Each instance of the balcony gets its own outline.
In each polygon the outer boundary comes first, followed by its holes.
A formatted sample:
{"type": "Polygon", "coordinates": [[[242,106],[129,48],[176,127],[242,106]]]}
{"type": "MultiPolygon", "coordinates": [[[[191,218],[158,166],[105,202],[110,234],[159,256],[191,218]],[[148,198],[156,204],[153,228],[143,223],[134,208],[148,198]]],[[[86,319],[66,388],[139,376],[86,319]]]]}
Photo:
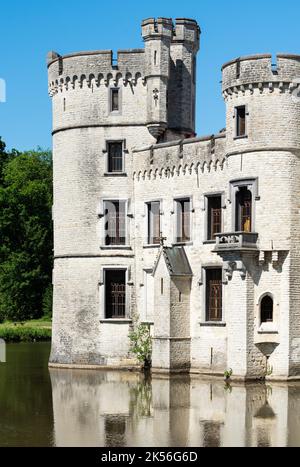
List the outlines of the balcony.
{"type": "Polygon", "coordinates": [[[234,251],[247,252],[254,252],[258,251],[257,241],[258,241],[258,233],[238,232],[228,233],[216,234],[216,243],[215,248],[213,251],[217,253],[234,251]]]}

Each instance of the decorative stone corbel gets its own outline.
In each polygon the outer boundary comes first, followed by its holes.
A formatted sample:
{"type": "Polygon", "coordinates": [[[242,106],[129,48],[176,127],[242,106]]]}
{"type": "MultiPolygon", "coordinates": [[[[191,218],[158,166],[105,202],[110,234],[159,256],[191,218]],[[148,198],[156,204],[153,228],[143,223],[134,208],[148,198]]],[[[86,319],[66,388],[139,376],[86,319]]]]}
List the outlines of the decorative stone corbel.
{"type": "Polygon", "coordinates": [[[259,260],[258,260],[261,265],[265,263],[265,253],[264,251],[260,251],[259,254],[259,260]]]}
{"type": "Polygon", "coordinates": [[[273,264],[277,264],[279,261],[279,252],[277,251],[272,251],[272,262],[273,264]]]}

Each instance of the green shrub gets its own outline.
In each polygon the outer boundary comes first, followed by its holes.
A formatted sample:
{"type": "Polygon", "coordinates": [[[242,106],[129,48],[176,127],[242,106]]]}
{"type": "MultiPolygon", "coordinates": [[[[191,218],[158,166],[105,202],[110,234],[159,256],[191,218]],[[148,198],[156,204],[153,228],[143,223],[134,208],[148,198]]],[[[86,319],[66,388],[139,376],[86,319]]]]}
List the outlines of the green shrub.
{"type": "Polygon", "coordinates": [[[0,338],[4,339],[7,342],[26,342],[43,341],[47,341],[51,339],[51,329],[47,328],[37,328],[26,326],[18,325],[14,326],[10,325],[0,325],[0,338]]]}
{"type": "Polygon", "coordinates": [[[129,334],[129,338],[131,342],[131,350],[137,358],[139,362],[143,364],[143,369],[151,367],[152,347],[152,341],[150,333],[150,329],[148,325],[144,324],[140,324],[129,334]]]}

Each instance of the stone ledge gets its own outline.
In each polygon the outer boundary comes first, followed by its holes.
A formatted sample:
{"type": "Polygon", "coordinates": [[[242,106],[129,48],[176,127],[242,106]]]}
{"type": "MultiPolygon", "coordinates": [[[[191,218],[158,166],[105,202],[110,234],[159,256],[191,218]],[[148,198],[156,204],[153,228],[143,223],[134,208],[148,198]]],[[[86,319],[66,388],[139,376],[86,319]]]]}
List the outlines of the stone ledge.
{"type": "Polygon", "coordinates": [[[126,319],[128,318],[120,319],[116,319],[111,318],[107,319],[102,319],[101,318],[100,323],[119,324],[130,324],[132,323],[132,319],[126,319]]]}
{"type": "Polygon", "coordinates": [[[199,322],[200,327],[226,327],[226,323],[224,322],[199,322]]]}

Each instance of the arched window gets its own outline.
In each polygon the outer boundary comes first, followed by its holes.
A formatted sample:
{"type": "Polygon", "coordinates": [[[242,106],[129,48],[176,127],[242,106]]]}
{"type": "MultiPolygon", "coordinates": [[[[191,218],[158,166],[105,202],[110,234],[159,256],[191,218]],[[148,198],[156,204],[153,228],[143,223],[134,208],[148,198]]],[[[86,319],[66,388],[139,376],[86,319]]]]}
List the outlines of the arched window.
{"type": "Polygon", "coordinates": [[[273,322],[273,300],[271,296],[267,295],[262,298],[261,303],[260,309],[261,323],[273,322]]]}
{"type": "Polygon", "coordinates": [[[246,187],[240,187],[236,195],[236,230],[243,232],[252,232],[252,194],[250,190],[246,187]]]}

